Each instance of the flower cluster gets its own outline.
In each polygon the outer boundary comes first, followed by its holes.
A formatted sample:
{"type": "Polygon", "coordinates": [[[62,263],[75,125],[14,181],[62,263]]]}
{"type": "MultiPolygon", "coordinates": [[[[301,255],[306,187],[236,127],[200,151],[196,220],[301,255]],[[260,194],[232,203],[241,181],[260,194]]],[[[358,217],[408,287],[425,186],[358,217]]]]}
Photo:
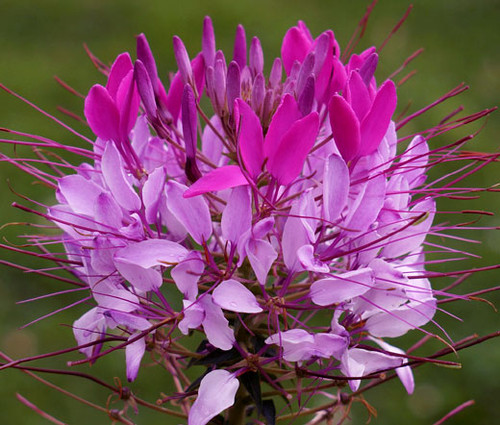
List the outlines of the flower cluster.
{"type": "MultiPolygon", "coordinates": [[[[127,380],[136,379],[146,350],[163,359],[174,375],[194,361],[209,366],[205,374],[189,387],[175,381],[189,425],[204,425],[233,405],[241,382],[261,415],[272,415],[273,408],[261,395],[260,386],[265,383],[289,400],[300,379],[310,377],[308,392],[315,393],[324,379],[335,379],[336,385],[358,390],[363,379],[377,377],[379,372],[394,370],[409,394],[414,390],[413,373],[404,350],[386,342],[415,329],[432,336],[422,327],[433,319],[438,303],[427,276],[424,244],[427,234],[444,229],[433,227],[437,197],[444,196],[436,182],[428,183],[426,173],[434,160],[453,159],[457,153],[452,145],[430,151],[426,137],[420,134],[398,140],[394,118],[397,102],[396,85],[390,79],[380,82],[374,77],[379,57],[374,46],[358,54],[343,54],[331,30],[313,38],[303,21],[288,30],[283,39],[280,57],[273,60],[268,76],[264,72],[264,57],[259,38],[252,38],[248,53],[245,30],[238,26],[232,59],[217,49],[211,19],[204,19],[202,51],[191,60],[181,40],[174,36],[174,52],[178,67],[166,89],[158,75],[156,63],[144,34],[138,35],[135,63],[127,52],[119,55],[109,69],[102,65],[108,84],[92,86],[85,100],[84,116],[96,137],[92,150],[74,148],[87,159],[70,174],[53,176],[30,167],[30,172],[55,187],[57,202],[42,214],[63,231],[58,240],[66,251],[64,267],[87,286],[96,305],[72,324],[79,349],[91,363],[115,348],[125,348],[127,380]],[[182,343],[197,336],[200,344],[195,353],[182,343]],[[120,341],[118,347],[105,349],[106,339],[120,341]]],[[[443,123],[432,134],[451,128],[443,123]]]]}

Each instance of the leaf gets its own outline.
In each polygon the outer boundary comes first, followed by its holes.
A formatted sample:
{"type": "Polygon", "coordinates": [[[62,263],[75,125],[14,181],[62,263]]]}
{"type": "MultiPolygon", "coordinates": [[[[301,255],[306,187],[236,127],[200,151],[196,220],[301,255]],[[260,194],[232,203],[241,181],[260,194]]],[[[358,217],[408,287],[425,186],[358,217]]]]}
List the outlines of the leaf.
{"type": "Polygon", "coordinates": [[[276,411],[273,400],[272,399],[268,399],[263,401],[263,415],[266,421],[266,425],[275,425],[276,423],[276,411]]]}

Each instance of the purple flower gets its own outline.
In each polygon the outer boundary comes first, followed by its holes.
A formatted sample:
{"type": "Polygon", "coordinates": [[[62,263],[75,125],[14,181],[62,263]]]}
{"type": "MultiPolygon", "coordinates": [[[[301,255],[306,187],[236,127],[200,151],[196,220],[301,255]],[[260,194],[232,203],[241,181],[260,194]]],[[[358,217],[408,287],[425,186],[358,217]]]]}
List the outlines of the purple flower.
{"type": "MultiPolygon", "coordinates": [[[[7,159],[55,189],[56,201],[40,214],[60,228],[60,236],[33,236],[34,246],[87,289],[93,306],[72,324],[79,351],[92,363],[107,353],[124,347],[127,380],[134,381],[139,375],[145,350],[170,373],[177,392],[166,397],[179,417],[187,417],[189,425],[204,425],[221,413],[232,421],[238,410],[254,403],[255,416],[274,424],[276,412],[272,399],[264,400],[260,385],[266,384],[289,401],[295,395],[301,411],[325,381],[339,387],[331,396],[336,400],[324,409],[330,415],[354,399],[341,388],[346,381],[355,395],[365,391],[364,379],[376,380],[381,373],[396,373],[409,394],[415,389],[411,362],[440,362],[434,358],[416,357],[387,342],[412,331],[434,336],[425,326],[433,321],[440,302],[461,298],[432,288],[427,256],[431,248],[447,255],[456,251],[429,241],[428,236],[461,227],[439,223],[436,200],[468,189],[453,187],[460,177],[441,186],[441,179],[426,183],[427,169],[438,163],[477,158],[458,153],[455,145],[436,147],[432,137],[449,129],[445,120],[435,128],[409,137],[398,136],[396,84],[389,79],[378,85],[375,76],[379,56],[375,48],[343,57],[332,30],[313,38],[303,21],[284,35],[280,58],[275,58],[269,75],[264,75],[264,56],[260,40],[254,37],[248,50],[243,26],[237,29],[232,60],[217,49],[212,21],[207,16],[203,24],[202,51],[191,60],[183,41],[175,35],[173,42],[178,69],[168,86],[160,81],[154,56],[143,33],[137,37],[137,59],[134,64],[128,52],[119,55],[108,72],[107,86],[93,85],[85,99],[85,117],[96,137],[91,151],[78,151],[85,159],[68,174],[47,172],[16,159],[7,159]],[[49,253],[46,242],[61,244],[65,254],[49,253]],[[194,365],[208,367],[202,375],[182,371],[194,365]]],[[[54,169],[61,164],[42,160],[54,169]]],[[[480,160],[491,161],[497,156],[485,156],[480,160]]]]}

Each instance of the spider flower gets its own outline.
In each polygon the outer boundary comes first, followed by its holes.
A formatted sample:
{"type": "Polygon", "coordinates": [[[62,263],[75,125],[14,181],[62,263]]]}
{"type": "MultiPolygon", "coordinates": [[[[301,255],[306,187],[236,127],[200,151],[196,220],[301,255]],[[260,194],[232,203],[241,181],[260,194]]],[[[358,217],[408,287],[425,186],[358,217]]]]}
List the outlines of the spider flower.
{"type": "MultiPolygon", "coordinates": [[[[363,380],[394,369],[409,393],[415,388],[410,359],[396,339],[410,331],[434,335],[423,326],[433,321],[440,293],[433,290],[426,270],[427,236],[447,229],[435,224],[437,197],[462,191],[427,181],[427,170],[440,161],[460,158],[454,146],[428,146],[433,135],[449,129],[445,121],[436,128],[398,139],[396,119],[397,91],[394,81],[374,78],[379,56],[374,47],[357,54],[343,54],[331,30],[313,38],[303,21],[285,34],[280,56],[266,64],[259,38],[253,37],[248,53],[244,28],[238,26],[232,58],[217,50],[211,19],[204,19],[202,51],[192,59],[180,38],[174,36],[174,52],[179,68],[168,85],[160,80],[153,54],[143,33],[137,37],[137,58],[134,63],[127,52],[119,55],[110,68],[102,68],[108,79],[106,86],[93,85],[85,99],[84,115],[95,136],[91,150],[76,150],[86,158],[69,173],[52,175],[15,159],[9,160],[54,187],[57,201],[41,213],[62,231],[54,240],[64,246],[66,262],[53,259],[86,286],[95,305],[73,323],[74,335],[82,354],[91,362],[115,348],[125,347],[127,378],[132,382],[140,373],[141,360],[148,351],[156,355],[174,375],[183,411],[190,425],[204,425],[226,410],[231,418],[247,403],[257,405],[256,414],[267,418],[275,416],[273,401],[262,399],[261,385],[269,385],[290,400],[292,393],[315,393],[321,382],[331,380],[358,390],[363,380]],[[188,387],[179,377],[193,362],[208,366],[207,373],[188,387]],[[105,351],[105,339],[111,335],[122,343],[105,351]],[[195,352],[183,346],[186,340],[197,338],[200,345],[195,352]],[[237,389],[243,384],[249,397],[237,389]],[[311,377],[303,387],[296,383],[311,377]],[[277,380],[277,367],[284,375],[277,380]]],[[[34,244],[42,248],[44,239],[33,237],[34,244]]],[[[46,141],[44,147],[61,147],[46,141]]]]}

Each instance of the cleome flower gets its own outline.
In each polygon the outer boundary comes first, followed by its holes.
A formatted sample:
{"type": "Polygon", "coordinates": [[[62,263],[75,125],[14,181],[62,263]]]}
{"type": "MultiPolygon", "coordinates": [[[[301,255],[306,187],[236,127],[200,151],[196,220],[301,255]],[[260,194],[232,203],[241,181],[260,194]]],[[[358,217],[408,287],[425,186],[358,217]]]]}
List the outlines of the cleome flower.
{"type": "MultiPolygon", "coordinates": [[[[487,114],[491,110],[454,122],[444,121],[435,128],[398,139],[398,131],[408,120],[396,120],[397,90],[393,80],[376,80],[378,53],[374,47],[358,54],[342,53],[332,31],[327,31],[314,38],[303,21],[288,30],[283,39],[281,55],[267,66],[259,39],[254,36],[248,52],[244,28],[238,26],[232,58],[217,50],[212,23],[207,16],[203,26],[202,51],[191,60],[181,38],[173,37],[178,70],[167,85],[160,80],[153,54],[143,33],[137,37],[137,60],[122,52],[105,72],[108,84],[92,86],[85,99],[84,117],[95,136],[91,150],[67,148],[85,157],[70,173],[51,173],[32,166],[19,159],[4,158],[55,188],[56,202],[38,213],[61,229],[53,241],[64,246],[64,261],[55,255],[50,257],[86,286],[95,305],[72,324],[75,338],[84,359],[71,364],[97,361],[102,355],[119,348],[125,348],[127,380],[137,379],[146,352],[154,356],[174,375],[180,416],[187,417],[189,425],[205,425],[221,413],[233,424],[242,423],[237,413],[255,404],[255,415],[274,423],[276,410],[273,399],[262,400],[261,386],[270,387],[290,404],[295,396],[300,408],[328,382],[339,389],[348,384],[352,392],[332,394],[334,401],[323,409],[332,413],[363,387],[365,379],[382,380],[386,373],[394,370],[409,394],[415,389],[411,364],[429,360],[407,354],[395,339],[411,331],[444,340],[423,326],[433,322],[439,300],[455,297],[451,294],[433,290],[427,269],[428,236],[455,228],[437,223],[436,199],[468,191],[452,183],[428,182],[427,170],[439,162],[477,158],[458,150],[464,141],[446,146],[430,144],[433,136],[487,114]],[[195,363],[207,366],[207,371],[187,386],[182,370],[195,363]],[[195,352],[184,344],[195,337],[200,345],[195,352]],[[106,349],[109,338],[120,343],[106,349]]],[[[44,251],[44,236],[32,236],[32,243],[44,251]]],[[[40,138],[37,143],[46,149],[62,147],[40,138]]],[[[446,247],[435,248],[445,254],[454,253],[446,247]]],[[[492,161],[497,155],[484,155],[481,160],[492,161]]],[[[58,170],[62,162],[49,164],[58,170]]]]}

